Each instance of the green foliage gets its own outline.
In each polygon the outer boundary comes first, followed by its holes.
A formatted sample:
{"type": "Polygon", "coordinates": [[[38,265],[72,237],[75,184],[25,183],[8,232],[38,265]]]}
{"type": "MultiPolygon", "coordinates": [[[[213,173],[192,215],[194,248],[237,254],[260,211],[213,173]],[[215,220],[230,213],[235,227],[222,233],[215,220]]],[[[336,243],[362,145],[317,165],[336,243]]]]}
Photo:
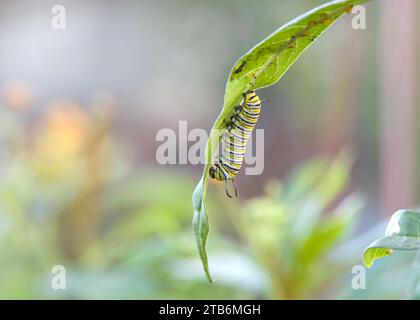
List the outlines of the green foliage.
{"type": "Polygon", "coordinates": [[[350,235],[362,205],[361,199],[355,195],[349,195],[343,198],[344,189],[348,181],[350,166],[348,155],[343,154],[330,164],[326,159],[315,159],[303,165],[294,171],[291,176],[283,185],[273,181],[267,187],[265,195],[247,202],[241,212],[232,214],[233,218],[241,225],[240,231],[247,241],[256,260],[262,264],[270,276],[272,285],[272,292],[269,298],[284,299],[295,299],[317,297],[328,279],[337,277],[344,272],[345,267],[334,264],[330,259],[330,252],[350,235]],[[337,172],[341,172],[341,179],[335,179],[337,172]]]}
{"type": "MultiPolygon", "coordinates": [[[[85,139],[97,147],[71,154],[65,144],[74,148],[76,135],[67,136],[65,128],[75,128],[77,120],[64,113],[62,127],[41,135],[35,133],[30,136],[34,148],[27,149],[24,119],[0,108],[0,121],[14,126],[0,126],[4,161],[0,161],[0,257],[3,262],[0,278],[0,298],[53,299],[65,298],[74,299],[231,299],[347,297],[355,292],[343,293],[335,288],[356,262],[361,250],[353,244],[354,253],[346,249],[344,258],[336,259],[335,251],[348,244],[347,238],[356,222],[361,200],[355,195],[345,196],[351,159],[347,153],[342,153],[333,161],[317,158],[294,170],[284,182],[275,181],[268,183],[265,194],[242,203],[231,201],[222,194],[220,199],[212,193],[208,206],[215,213],[213,231],[218,235],[211,245],[212,268],[217,280],[208,291],[208,283],[202,276],[195,250],[191,245],[191,228],[188,196],[193,184],[186,171],[170,169],[155,171],[148,167],[137,171],[119,157],[109,131],[104,129],[102,121],[93,116],[89,122],[90,132],[85,139]],[[60,263],[66,267],[67,290],[61,291],[51,289],[51,267],[60,263]],[[44,144],[51,139],[54,143],[53,154],[55,161],[45,162],[49,156],[44,144]],[[102,128],[99,136],[96,128],[102,128]]],[[[367,287],[373,293],[369,296],[388,298],[402,282],[389,277],[389,269],[387,278],[381,278],[367,287]],[[386,292],[383,287],[386,283],[390,287],[386,292]]],[[[371,274],[383,277],[387,270],[374,269],[371,274]]],[[[402,257],[395,255],[390,262],[402,257]]],[[[408,264],[404,261],[396,267],[408,264]]]]}
{"type": "Polygon", "coordinates": [[[281,27],[253,48],[236,62],[229,75],[225,92],[223,109],[214,124],[206,148],[206,164],[201,178],[193,194],[193,205],[194,211],[193,226],[199,252],[207,278],[211,281],[208,265],[206,250],[205,246],[209,231],[209,225],[205,202],[208,178],[208,170],[217,153],[222,130],[225,129],[226,123],[231,117],[234,106],[239,104],[243,93],[250,89],[254,90],[266,87],[276,83],[293,64],[300,55],[330,26],[340,17],[351,10],[354,5],[366,2],[368,0],[339,0],[324,4],[295,19],[281,27]]]}
{"type": "Polygon", "coordinates": [[[400,210],[393,214],[390,220],[384,237],[377,239],[366,248],[363,254],[363,262],[365,266],[370,268],[376,260],[391,254],[393,250],[416,250],[420,248],[420,213],[406,210],[400,210]]]}
{"type": "MultiPolygon", "coordinates": [[[[174,171],[135,170],[118,154],[105,121],[96,115],[87,115],[82,110],[70,113],[60,106],[42,115],[37,132],[27,135],[25,117],[0,107],[0,122],[9,126],[0,126],[0,143],[2,150],[0,192],[0,258],[3,262],[0,277],[0,299],[39,299],[52,298],[109,299],[194,298],[208,286],[206,281],[185,280],[175,273],[177,264],[180,260],[194,257],[196,253],[190,244],[190,220],[188,199],[193,183],[185,174],[174,171]],[[51,267],[60,264],[66,267],[67,287],[64,291],[51,289],[51,267]],[[78,127],[80,114],[85,115],[89,129],[83,137],[78,127]],[[51,131],[49,121],[56,121],[58,113],[62,122],[51,131]],[[85,148],[85,143],[90,143],[93,147],[85,148]]],[[[205,296],[212,299],[249,298],[249,292],[236,293],[228,285],[218,284],[205,296]]]]}
{"type": "Polygon", "coordinates": [[[213,282],[209,271],[207,254],[206,251],[206,244],[207,238],[209,231],[209,227],[208,216],[206,212],[205,202],[200,198],[203,193],[203,185],[202,180],[197,186],[193,194],[193,201],[194,215],[192,223],[199,253],[207,279],[211,282],[213,282]]]}

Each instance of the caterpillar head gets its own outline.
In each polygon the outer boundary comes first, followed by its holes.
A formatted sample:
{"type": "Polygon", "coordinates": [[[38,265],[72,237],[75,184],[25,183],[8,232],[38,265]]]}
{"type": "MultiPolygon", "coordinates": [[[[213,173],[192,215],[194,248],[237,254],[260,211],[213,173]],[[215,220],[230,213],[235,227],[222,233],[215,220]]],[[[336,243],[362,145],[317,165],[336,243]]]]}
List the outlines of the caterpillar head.
{"type": "Polygon", "coordinates": [[[212,165],[209,170],[209,174],[212,179],[215,179],[216,173],[216,169],[215,165],[212,165]]]}
{"type": "Polygon", "coordinates": [[[212,165],[209,170],[209,174],[212,179],[217,179],[215,180],[221,181],[225,180],[225,178],[218,164],[214,164],[216,165],[212,165]]]}

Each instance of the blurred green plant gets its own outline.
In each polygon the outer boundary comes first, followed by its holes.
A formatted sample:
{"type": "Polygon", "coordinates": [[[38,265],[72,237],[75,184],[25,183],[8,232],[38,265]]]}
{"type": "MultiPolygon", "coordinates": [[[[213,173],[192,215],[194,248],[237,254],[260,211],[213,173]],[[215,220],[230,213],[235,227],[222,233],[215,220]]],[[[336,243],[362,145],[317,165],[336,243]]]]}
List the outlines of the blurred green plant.
{"type": "Polygon", "coordinates": [[[234,107],[239,104],[243,93],[251,89],[254,90],[270,86],[276,83],[285,73],[305,50],[329,27],[339,18],[345,14],[351,12],[354,5],[366,2],[369,0],[336,0],[320,6],[295,19],[281,27],[249,51],[236,62],[230,73],[226,86],[223,109],[212,127],[206,149],[206,164],[201,178],[193,193],[192,200],[194,210],[193,227],[199,253],[207,280],[213,282],[209,271],[206,244],[209,231],[209,221],[206,209],[206,194],[208,179],[208,171],[216,156],[222,132],[230,118],[234,107]]]}
{"type": "MultiPolygon", "coordinates": [[[[218,204],[220,216],[215,215],[214,229],[219,235],[211,245],[213,270],[218,281],[209,290],[208,283],[202,276],[191,239],[188,195],[194,183],[187,174],[178,170],[155,171],[151,168],[132,169],[128,162],[117,151],[111,129],[111,114],[82,111],[76,104],[58,103],[47,111],[32,135],[24,115],[0,108],[0,172],[2,176],[0,183],[0,298],[11,299],[33,298],[124,299],[236,299],[345,297],[356,293],[339,291],[349,286],[339,286],[359,257],[360,249],[346,240],[356,222],[361,203],[356,195],[345,196],[351,162],[347,153],[343,153],[333,161],[321,158],[312,160],[293,171],[283,184],[277,181],[268,183],[264,195],[239,203],[228,201],[224,195],[211,194],[209,205],[218,204]],[[66,266],[67,290],[53,290],[51,286],[51,268],[58,264],[66,266]],[[335,253],[343,245],[348,245],[344,257],[336,258],[335,253]]],[[[394,283],[383,278],[389,272],[376,268],[370,275],[376,279],[370,286],[371,297],[395,297],[395,285],[385,290],[382,285],[394,283]]],[[[391,259],[395,269],[405,264],[391,259]]]]}
{"type": "Polygon", "coordinates": [[[393,250],[402,251],[417,251],[412,268],[408,283],[405,292],[405,298],[410,299],[419,299],[420,295],[420,291],[417,286],[420,281],[420,213],[415,211],[405,210],[399,210],[393,214],[386,229],[385,236],[379,238],[370,244],[363,252],[363,262],[366,267],[371,268],[376,260],[389,256],[393,253],[393,250]]]}
{"type": "Polygon", "coordinates": [[[270,277],[272,285],[272,291],[269,297],[279,299],[290,299],[313,298],[319,297],[327,289],[325,285],[346,272],[345,267],[340,267],[329,261],[330,252],[350,235],[357,220],[357,216],[362,207],[362,201],[360,197],[354,194],[343,196],[349,176],[351,160],[344,152],[331,163],[324,159],[320,158],[312,160],[295,170],[287,181],[283,184],[272,182],[267,185],[265,195],[247,202],[243,208],[242,212],[232,211],[231,216],[233,221],[238,226],[238,230],[248,242],[255,259],[261,263],[267,271],[270,277]]]}
{"type": "Polygon", "coordinates": [[[376,260],[391,254],[393,250],[416,250],[420,249],[420,213],[407,210],[399,210],[393,214],[389,222],[384,236],[376,240],[366,248],[363,254],[363,261],[366,267],[370,268],[376,260]]]}
{"type": "MultiPolygon", "coordinates": [[[[0,259],[1,263],[0,284],[0,298],[8,299],[35,298],[81,298],[85,299],[112,298],[116,299],[127,298],[147,299],[154,298],[196,298],[204,291],[205,281],[186,280],[172,271],[180,258],[192,258],[196,253],[190,245],[190,223],[188,194],[194,184],[184,175],[171,171],[163,173],[148,169],[133,172],[127,160],[118,155],[111,131],[112,113],[95,110],[90,112],[82,110],[76,103],[61,101],[48,108],[35,128],[31,128],[24,113],[18,113],[0,107],[0,156],[0,259]],[[61,292],[51,288],[52,267],[59,264],[66,268],[67,288],[61,292]]],[[[241,293],[229,285],[219,284],[206,297],[214,299],[231,298],[250,298],[249,292],[241,293]]]]}

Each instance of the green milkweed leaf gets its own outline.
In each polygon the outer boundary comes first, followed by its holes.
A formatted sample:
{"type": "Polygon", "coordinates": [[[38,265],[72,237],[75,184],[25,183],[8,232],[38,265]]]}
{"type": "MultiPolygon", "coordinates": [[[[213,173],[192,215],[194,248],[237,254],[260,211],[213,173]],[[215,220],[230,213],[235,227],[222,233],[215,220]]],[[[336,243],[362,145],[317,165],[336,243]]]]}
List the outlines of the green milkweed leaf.
{"type": "Polygon", "coordinates": [[[400,210],[393,214],[390,220],[384,237],[378,239],[372,243],[364,250],[363,257],[363,262],[365,266],[369,268],[374,264],[375,260],[388,256],[392,253],[392,250],[415,250],[420,248],[420,213],[418,212],[404,210],[400,210]]]}
{"type": "Polygon", "coordinates": [[[243,93],[251,89],[254,90],[270,86],[278,81],[305,50],[329,27],[339,18],[346,13],[350,13],[354,5],[361,4],[369,0],[338,0],[324,4],[289,22],[277,30],[250,50],[236,62],[229,75],[225,91],[223,109],[212,127],[206,149],[205,159],[206,163],[202,177],[193,194],[193,201],[194,213],[193,226],[199,252],[207,278],[211,281],[205,247],[209,229],[208,217],[205,208],[205,202],[208,178],[208,171],[217,153],[222,131],[225,127],[233,112],[234,107],[240,103],[243,93]]]}

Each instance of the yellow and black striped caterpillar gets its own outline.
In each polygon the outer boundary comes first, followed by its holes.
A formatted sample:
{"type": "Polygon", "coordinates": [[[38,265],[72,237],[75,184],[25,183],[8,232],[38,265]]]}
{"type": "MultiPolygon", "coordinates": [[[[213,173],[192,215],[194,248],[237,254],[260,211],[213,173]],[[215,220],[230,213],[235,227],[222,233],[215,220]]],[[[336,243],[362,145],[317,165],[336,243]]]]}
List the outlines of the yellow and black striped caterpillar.
{"type": "Polygon", "coordinates": [[[228,191],[228,181],[232,180],[235,192],[235,196],[237,196],[237,191],[234,179],[238,173],[242,165],[246,148],[247,142],[259,117],[261,109],[261,101],[254,91],[248,91],[243,94],[243,103],[235,108],[235,112],[226,126],[227,134],[223,135],[222,142],[222,151],[218,163],[212,165],[209,170],[209,174],[211,178],[221,181],[225,181],[226,195],[231,198],[231,196],[228,191]]]}

